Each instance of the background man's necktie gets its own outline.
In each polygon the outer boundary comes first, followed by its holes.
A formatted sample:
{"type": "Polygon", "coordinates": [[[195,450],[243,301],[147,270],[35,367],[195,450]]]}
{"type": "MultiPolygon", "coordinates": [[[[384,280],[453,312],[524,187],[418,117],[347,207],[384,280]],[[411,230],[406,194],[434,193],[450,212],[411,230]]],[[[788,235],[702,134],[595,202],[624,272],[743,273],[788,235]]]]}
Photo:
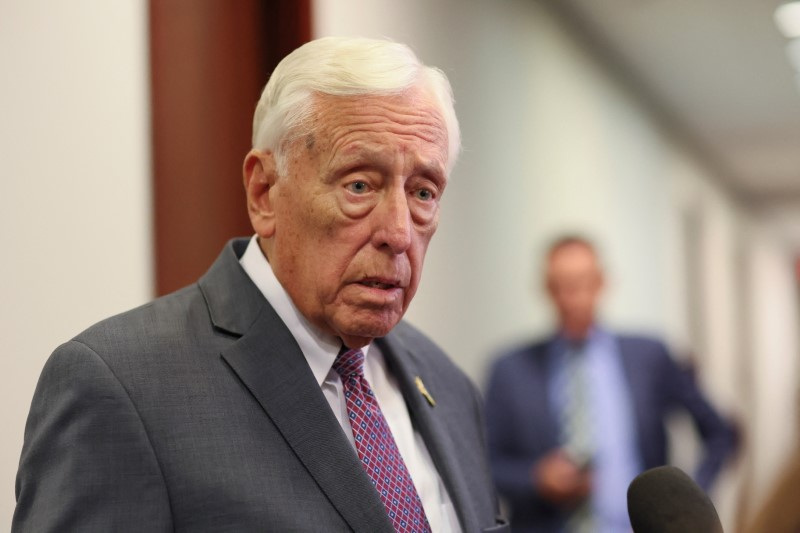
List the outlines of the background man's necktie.
{"type": "MultiPolygon", "coordinates": [[[[586,356],[581,346],[568,350],[566,357],[565,402],[562,414],[562,433],[563,445],[571,459],[578,465],[590,465],[594,451],[590,413],[589,384],[586,356]]],[[[567,531],[571,533],[589,533],[594,530],[591,503],[588,499],[575,508],[567,523],[567,531]]]]}
{"type": "Polygon", "coordinates": [[[420,499],[388,425],[384,417],[373,392],[363,374],[364,355],[360,349],[341,351],[333,365],[334,370],[341,376],[348,415],[355,442],[355,446],[362,465],[379,494],[396,532],[430,532],[430,528],[420,499]]]}
{"type": "Polygon", "coordinates": [[[566,354],[564,404],[562,414],[562,437],[564,446],[571,458],[578,464],[586,464],[591,461],[593,454],[593,447],[591,431],[589,385],[585,353],[579,348],[569,350],[566,354]]]}

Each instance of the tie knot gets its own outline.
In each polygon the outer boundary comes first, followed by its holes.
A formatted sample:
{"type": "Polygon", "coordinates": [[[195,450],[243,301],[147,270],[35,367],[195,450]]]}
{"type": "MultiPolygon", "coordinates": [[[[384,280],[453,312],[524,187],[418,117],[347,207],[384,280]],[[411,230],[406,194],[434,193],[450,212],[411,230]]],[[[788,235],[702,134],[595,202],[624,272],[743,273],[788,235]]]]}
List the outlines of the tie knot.
{"type": "Polygon", "coordinates": [[[344,346],[333,363],[333,369],[343,378],[347,378],[354,375],[363,376],[364,353],[359,349],[347,349],[344,346]]]}

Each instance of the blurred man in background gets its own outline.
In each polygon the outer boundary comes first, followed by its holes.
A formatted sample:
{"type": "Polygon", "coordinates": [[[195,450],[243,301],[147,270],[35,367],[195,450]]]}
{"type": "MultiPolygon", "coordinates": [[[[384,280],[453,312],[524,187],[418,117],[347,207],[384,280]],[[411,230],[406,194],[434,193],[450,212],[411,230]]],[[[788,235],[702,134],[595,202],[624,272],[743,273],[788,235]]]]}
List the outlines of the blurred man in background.
{"type": "Polygon", "coordinates": [[[546,286],[558,318],[558,329],[552,337],[513,349],[500,356],[491,370],[487,395],[488,436],[494,480],[510,506],[513,532],[559,532],[626,533],[630,531],[626,502],[627,485],[641,471],[664,464],[667,459],[666,417],[674,408],[683,408],[692,416],[704,445],[703,455],[694,477],[706,491],[736,446],[735,433],[699,391],[690,373],[679,368],[662,343],[656,340],[612,333],[597,323],[597,309],[604,282],[598,257],[591,242],[575,235],[556,240],[547,253],[546,286]]]}
{"type": "Polygon", "coordinates": [[[325,37],[298,48],[278,65],[264,90],[254,116],[252,149],[244,159],[244,184],[254,236],[232,240],[197,284],[97,324],[56,349],[44,368],[30,410],[17,480],[13,531],[150,532],[177,531],[441,532],[507,531],[507,525],[497,518],[497,503],[486,457],[480,399],[474,386],[428,338],[401,320],[420,282],[424,255],[438,224],[439,204],[459,149],[460,137],[449,83],[441,71],[421,64],[409,47],[391,41],[325,37]]]}

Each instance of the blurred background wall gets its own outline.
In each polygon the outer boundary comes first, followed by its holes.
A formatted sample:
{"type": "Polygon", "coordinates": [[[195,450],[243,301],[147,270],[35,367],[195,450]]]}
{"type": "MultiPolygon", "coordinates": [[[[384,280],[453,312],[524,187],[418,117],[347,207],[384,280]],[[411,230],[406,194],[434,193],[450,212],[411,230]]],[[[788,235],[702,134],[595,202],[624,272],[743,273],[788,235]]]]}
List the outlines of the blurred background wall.
{"type": "MultiPolygon", "coordinates": [[[[540,255],[555,233],[580,230],[598,241],[610,279],[603,316],[610,326],[664,336],[679,358],[692,358],[705,389],[723,411],[739,420],[745,439],[744,453],[725,474],[713,496],[728,530],[763,497],[797,439],[796,397],[800,348],[796,260],[800,250],[775,210],[748,201],[664,114],[582,31],[582,25],[549,2],[468,0],[315,0],[310,3],[314,36],[345,34],[388,37],[409,43],[425,62],[443,68],[453,84],[465,147],[445,196],[440,228],[429,251],[423,283],[407,317],[441,344],[470,376],[482,385],[488,363],[499,348],[547,331],[552,322],[541,286],[540,255]]],[[[60,2],[0,0],[0,69],[6,81],[0,89],[0,240],[6,253],[1,263],[2,324],[8,352],[0,359],[3,433],[0,449],[0,525],[10,521],[14,503],[13,484],[28,406],[42,365],[53,348],[98,319],[146,301],[157,293],[153,207],[148,6],[145,0],[60,2]]],[[[694,460],[685,421],[674,421],[674,457],[679,466],[694,460]]],[[[227,171],[232,189],[241,188],[238,166],[227,171]]],[[[791,198],[781,204],[784,214],[800,210],[791,198]]]]}
{"type": "Polygon", "coordinates": [[[22,443],[24,424],[38,375],[50,351],[101,318],[147,301],[153,293],[151,213],[150,201],[151,179],[146,3],[138,1],[110,2],[91,0],[76,2],[0,0],[0,182],[0,320],[3,342],[0,395],[0,528],[8,530],[14,506],[14,478],[22,443]]]}

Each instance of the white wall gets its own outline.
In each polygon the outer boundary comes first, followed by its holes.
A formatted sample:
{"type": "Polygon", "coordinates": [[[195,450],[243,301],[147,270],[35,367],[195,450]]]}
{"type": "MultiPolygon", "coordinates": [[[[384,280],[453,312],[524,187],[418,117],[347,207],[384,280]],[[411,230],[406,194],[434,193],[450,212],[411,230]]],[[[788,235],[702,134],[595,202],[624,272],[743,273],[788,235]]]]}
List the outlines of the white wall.
{"type": "Polygon", "coordinates": [[[754,234],[748,266],[753,274],[749,295],[752,306],[752,363],[749,385],[753,392],[750,413],[748,439],[755,452],[749,458],[752,473],[750,486],[753,502],[761,501],[764,493],[780,474],[789,455],[798,445],[798,423],[800,415],[798,411],[798,378],[800,374],[800,362],[797,357],[800,352],[800,313],[797,306],[798,289],[797,280],[790,266],[795,257],[773,245],[778,240],[770,226],[758,225],[749,230],[754,234]]]}
{"type": "Polygon", "coordinates": [[[47,356],[57,346],[97,320],[145,301],[151,296],[151,246],[149,204],[150,167],[146,3],[142,0],[119,2],[83,0],[77,2],[0,0],[0,118],[0,243],[4,252],[0,267],[0,320],[5,353],[0,360],[0,428],[0,530],[9,526],[14,506],[14,480],[22,443],[25,420],[38,376],[47,356]]]}
{"type": "MultiPolygon", "coordinates": [[[[613,326],[663,335],[683,358],[691,349],[705,389],[722,410],[741,419],[748,434],[754,426],[753,404],[760,406],[759,439],[746,449],[758,468],[780,464],[775,454],[790,446],[792,429],[765,421],[765,411],[791,412],[790,396],[797,378],[792,361],[799,353],[792,332],[796,330],[797,302],[791,286],[791,263],[778,242],[747,231],[754,219],[720,185],[715,175],[658,126],[649,112],[620,83],[608,75],[548,10],[535,1],[425,0],[315,0],[316,35],[347,34],[386,36],[411,44],[423,61],[443,68],[454,86],[465,149],[444,198],[442,220],[427,257],[423,284],[407,317],[436,339],[471,376],[482,384],[488,363],[496,349],[546,330],[551,318],[540,287],[538,257],[554,234],[571,230],[586,231],[600,243],[611,281],[604,308],[607,322],[613,326]],[[753,296],[744,289],[749,284],[764,304],[748,313],[753,296]],[[761,356],[768,351],[774,356],[766,366],[760,367],[761,356]],[[754,317],[772,307],[781,311],[754,317]],[[687,293],[692,278],[697,292],[687,293]]],[[[738,470],[726,472],[714,496],[728,529],[734,520],[743,474],[738,470]]],[[[681,439],[673,454],[678,462],[692,460],[698,451],[681,439]]],[[[757,485],[762,494],[768,483],[757,485]]]]}

